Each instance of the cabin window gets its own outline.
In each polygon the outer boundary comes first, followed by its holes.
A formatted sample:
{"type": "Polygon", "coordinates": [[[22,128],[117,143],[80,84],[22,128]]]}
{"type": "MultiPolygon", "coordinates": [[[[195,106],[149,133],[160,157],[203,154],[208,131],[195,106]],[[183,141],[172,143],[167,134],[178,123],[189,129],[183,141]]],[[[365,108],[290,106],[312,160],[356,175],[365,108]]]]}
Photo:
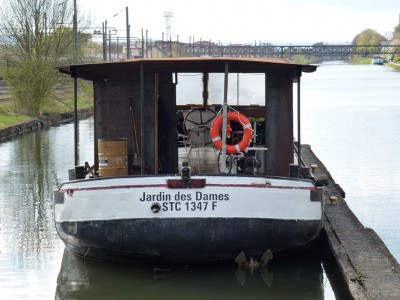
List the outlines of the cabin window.
{"type": "MultiPolygon", "coordinates": [[[[265,105],[265,74],[255,73],[248,74],[240,73],[229,74],[228,83],[228,105],[265,105]]],[[[177,96],[177,105],[192,104],[196,104],[198,105],[203,103],[203,74],[199,73],[178,73],[177,96]]],[[[208,104],[222,104],[224,96],[224,73],[209,73],[208,90],[208,104]]]]}

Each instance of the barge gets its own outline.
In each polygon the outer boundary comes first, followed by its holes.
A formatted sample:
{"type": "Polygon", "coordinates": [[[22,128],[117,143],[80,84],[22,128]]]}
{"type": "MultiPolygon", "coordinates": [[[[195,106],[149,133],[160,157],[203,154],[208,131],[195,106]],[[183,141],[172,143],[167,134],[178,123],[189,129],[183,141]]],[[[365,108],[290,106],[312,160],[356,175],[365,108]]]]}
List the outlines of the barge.
{"type": "Polygon", "coordinates": [[[302,164],[300,141],[300,82],[302,72],[314,72],[317,66],[294,64],[282,59],[218,58],[191,58],[137,59],[118,62],[60,66],[59,71],[74,77],[92,81],[94,90],[94,145],[93,162],[70,169],[70,180],[61,184],[54,192],[55,226],[67,249],[76,255],[106,259],[136,261],[151,260],[184,263],[234,260],[241,253],[258,260],[265,253],[274,253],[305,246],[318,237],[322,229],[324,185],[313,179],[309,167],[302,164]],[[264,86],[261,93],[262,104],[253,105],[228,96],[231,74],[237,77],[237,90],[239,95],[239,77],[257,74],[264,86]],[[297,137],[293,128],[294,86],[297,86],[297,137]],[[220,95],[212,92],[219,83],[220,95]],[[201,79],[187,83],[189,76],[201,79]]]}

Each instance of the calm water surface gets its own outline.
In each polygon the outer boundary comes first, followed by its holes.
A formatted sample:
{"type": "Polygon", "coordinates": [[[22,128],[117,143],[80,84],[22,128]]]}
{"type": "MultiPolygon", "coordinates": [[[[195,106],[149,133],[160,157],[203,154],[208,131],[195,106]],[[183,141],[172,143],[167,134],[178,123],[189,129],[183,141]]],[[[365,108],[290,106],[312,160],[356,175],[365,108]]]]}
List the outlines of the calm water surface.
{"type": "MultiPolygon", "coordinates": [[[[255,299],[259,298],[284,299],[334,299],[333,292],[322,265],[322,256],[313,254],[287,260],[276,260],[271,262],[266,270],[246,271],[238,272],[234,264],[184,267],[180,266],[127,265],[79,259],[64,250],[64,246],[58,237],[54,228],[52,200],[52,189],[67,178],[66,171],[73,163],[72,154],[73,128],[72,123],[28,134],[14,140],[0,144],[0,279],[1,299],[136,299],[255,299]]],[[[92,161],[93,121],[89,119],[80,122],[80,145],[81,161],[92,161]]]]}
{"type": "Polygon", "coordinates": [[[400,212],[400,189],[398,183],[400,179],[400,72],[384,66],[368,65],[359,65],[355,66],[342,64],[343,65],[323,65],[313,74],[304,74],[302,92],[303,105],[302,114],[302,142],[310,144],[316,153],[331,173],[336,182],[345,190],[347,203],[365,226],[374,229],[383,240],[396,259],[400,262],[400,223],[398,219],[400,212]]]}
{"type": "MultiPolygon", "coordinates": [[[[65,169],[74,164],[71,154],[73,150],[73,125],[65,125],[28,134],[14,140],[0,144],[0,290],[2,299],[26,298],[33,299],[50,299],[54,298],[57,277],[59,271],[64,248],[54,229],[54,217],[51,199],[52,195],[52,189],[60,183],[68,179],[65,169]]],[[[89,143],[92,133],[92,122],[83,121],[81,130],[87,132],[83,138],[82,148],[88,147],[93,148],[89,143]]]]}
{"type": "MultiPolygon", "coordinates": [[[[26,135],[14,140],[0,144],[0,291],[2,299],[127,299],[295,299],[336,299],[326,275],[332,273],[328,263],[321,263],[322,258],[314,255],[286,260],[273,260],[264,272],[237,272],[234,265],[192,267],[178,267],[168,270],[161,266],[124,265],[78,259],[66,252],[54,229],[52,202],[52,189],[67,178],[67,169],[73,165],[73,125],[67,124],[26,135]]],[[[398,94],[400,83],[400,74],[385,67],[371,66],[323,65],[316,73],[304,75],[302,92],[303,104],[303,143],[309,143],[347,193],[347,201],[364,225],[375,229],[399,261],[400,224],[396,222],[396,216],[400,211],[400,193],[396,185],[400,178],[399,147],[400,98],[398,94]]],[[[81,161],[93,162],[92,151],[93,131],[92,120],[80,121],[80,149],[81,161]]]]}

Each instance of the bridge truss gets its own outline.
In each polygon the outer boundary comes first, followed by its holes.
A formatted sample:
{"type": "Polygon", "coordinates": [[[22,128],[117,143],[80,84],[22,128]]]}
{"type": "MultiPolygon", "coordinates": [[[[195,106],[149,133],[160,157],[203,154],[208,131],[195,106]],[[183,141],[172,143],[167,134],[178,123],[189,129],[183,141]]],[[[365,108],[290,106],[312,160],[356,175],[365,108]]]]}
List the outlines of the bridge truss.
{"type": "Polygon", "coordinates": [[[202,45],[186,44],[187,52],[192,56],[207,56],[230,57],[290,57],[295,55],[318,56],[335,56],[358,55],[368,56],[369,55],[389,55],[400,54],[400,45],[387,45],[383,46],[379,45],[366,45],[362,46],[346,45],[322,45],[300,46],[292,45],[288,46],[262,45],[258,46],[246,45],[202,45]]]}

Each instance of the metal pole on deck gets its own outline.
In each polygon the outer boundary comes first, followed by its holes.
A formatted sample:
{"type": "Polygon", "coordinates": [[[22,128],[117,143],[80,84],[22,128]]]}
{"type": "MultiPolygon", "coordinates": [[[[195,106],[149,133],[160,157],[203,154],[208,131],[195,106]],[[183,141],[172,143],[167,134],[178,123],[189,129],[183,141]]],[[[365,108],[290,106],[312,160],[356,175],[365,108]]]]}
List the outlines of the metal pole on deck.
{"type": "Polygon", "coordinates": [[[222,112],[223,121],[222,124],[222,151],[221,160],[222,158],[221,165],[221,173],[226,173],[226,144],[227,124],[227,103],[228,83],[228,79],[229,63],[225,61],[225,67],[224,88],[224,100],[222,112]]]}
{"type": "MultiPolygon", "coordinates": [[[[301,122],[300,117],[301,119],[300,97],[300,90],[301,76],[302,70],[301,72],[301,67],[298,67],[297,70],[297,119],[298,125],[297,123],[298,135],[298,162],[299,170],[301,170],[301,122]]],[[[300,173],[299,171],[299,177],[300,175],[301,171],[300,173]]]]}
{"type": "Polygon", "coordinates": [[[140,146],[141,150],[140,157],[140,163],[141,175],[143,175],[144,163],[144,113],[144,72],[143,63],[141,63],[140,66],[140,107],[141,117],[140,122],[141,122],[140,126],[141,136],[141,142],[140,146]]]}
{"type": "MultiPolygon", "coordinates": [[[[77,75],[75,71],[74,82],[74,159],[75,167],[79,165],[78,139],[78,125],[79,127],[78,121],[77,100],[77,75]]],[[[74,43],[73,56],[74,64],[78,63],[77,62],[78,43],[77,30],[77,9],[76,0],[74,0],[74,5],[73,26],[74,43]]]]}

